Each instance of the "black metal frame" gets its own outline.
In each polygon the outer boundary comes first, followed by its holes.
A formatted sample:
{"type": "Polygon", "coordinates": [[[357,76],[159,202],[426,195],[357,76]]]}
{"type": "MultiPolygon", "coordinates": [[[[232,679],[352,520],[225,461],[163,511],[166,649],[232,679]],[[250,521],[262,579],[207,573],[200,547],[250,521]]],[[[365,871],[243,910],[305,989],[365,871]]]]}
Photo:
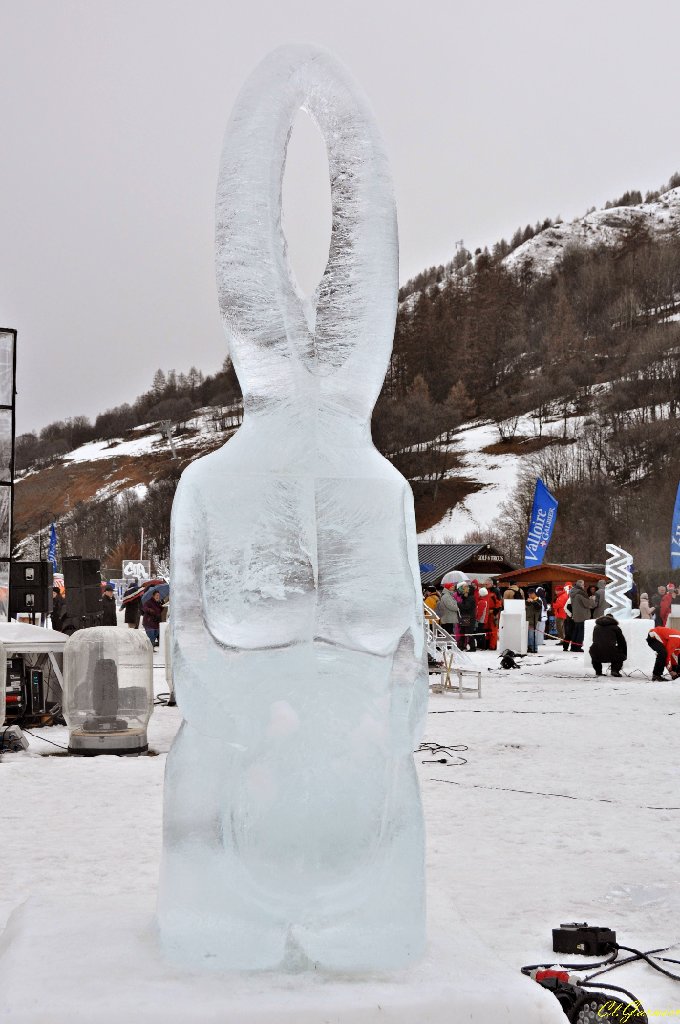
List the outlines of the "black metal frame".
{"type": "MultiPolygon", "coordinates": [[[[0,405],[0,411],[11,411],[11,443],[10,466],[10,481],[0,481],[0,487],[10,487],[9,517],[9,549],[7,558],[0,557],[0,564],[6,563],[8,571],[8,581],[9,580],[12,558],[14,523],[14,488],[15,466],[16,416],[16,377],[17,355],[17,333],[16,329],[0,327],[0,334],[8,334],[12,336],[13,357],[12,370],[12,400],[11,405],[0,405]]],[[[9,620],[9,586],[8,582],[7,606],[9,620]]]]}

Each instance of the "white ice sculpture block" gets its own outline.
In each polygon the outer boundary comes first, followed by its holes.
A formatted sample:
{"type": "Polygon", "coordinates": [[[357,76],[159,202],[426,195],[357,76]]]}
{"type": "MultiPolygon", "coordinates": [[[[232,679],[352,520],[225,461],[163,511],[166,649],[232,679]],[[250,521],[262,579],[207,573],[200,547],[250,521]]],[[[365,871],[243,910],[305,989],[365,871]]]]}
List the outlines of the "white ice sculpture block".
{"type": "Polygon", "coordinates": [[[630,569],[632,562],[631,555],[615,545],[607,544],[606,551],[610,555],[606,563],[606,574],[609,581],[606,585],[605,592],[607,603],[606,613],[612,614],[620,622],[639,617],[639,610],[632,607],[632,600],[625,595],[632,589],[633,579],[630,569]]]}
{"type": "Polygon", "coordinates": [[[222,316],[244,397],[244,425],[224,447],[186,468],[177,490],[172,517],[172,664],[176,696],[184,721],[167,761],[159,919],[163,947],[174,959],[232,969],[322,967],[359,970],[400,966],[416,960],[425,946],[423,816],[412,755],[424,718],[428,690],[412,491],[372,444],[369,421],[390,357],[397,301],[398,265],[396,214],[387,157],[368,105],[341,66],[325,52],[306,46],[285,46],[268,56],[244,85],[226,131],[217,196],[217,278],[222,316]],[[303,300],[288,263],[281,223],[281,186],[290,128],[301,107],[314,119],[326,143],[330,170],[333,228],[326,270],[311,300],[303,300]]]}
{"type": "Polygon", "coordinates": [[[667,621],[667,625],[669,628],[680,629],[680,604],[672,604],[669,617],[667,621]]]}
{"type": "Polygon", "coordinates": [[[522,600],[508,600],[505,604],[500,616],[498,640],[498,652],[508,648],[519,654],[526,654],[528,646],[528,635],[525,604],[522,600]]]}
{"type": "MultiPolygon", "coordinates": [[[[633,618],[618,620],[627,644],[627,658],[622,669],[624,675],[638,671],[651,678],[655,658],[655,654],[646,642],[649,632],[653,627],[653,621],[633,618]]],[[[590,619],[584,623],[584,664],[592,670],[592,664],[589,652],[592,642],[595,620],[590,619]]]]}

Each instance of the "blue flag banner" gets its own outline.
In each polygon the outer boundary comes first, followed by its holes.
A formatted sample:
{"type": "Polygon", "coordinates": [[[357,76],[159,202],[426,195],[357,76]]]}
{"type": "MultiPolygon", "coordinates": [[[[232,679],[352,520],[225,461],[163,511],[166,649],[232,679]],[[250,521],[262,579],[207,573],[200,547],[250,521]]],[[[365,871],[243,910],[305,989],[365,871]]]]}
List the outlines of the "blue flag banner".
{"type": "Polygon", "coordinates": [[[48,551],[48,560],[52,565],[53,571],[57,571],[57,562],[56,553],[57,541],[56,528],[53,522],[50,529],[50,535],[48,551]]]}
{"type": "Polygon", "coordinates": [[[558,503],[541,480],[537,478],[529,530],[525,548],[525,557],[524,564],[525,568],[540,565],[543,561],[545,552],[551,537],[556,518],[558,503]]]}
{"type": "Polygon", "coordinates": [[[675,503],[672,527],[671,540],[671,569],[680,569],[680,484],[679,484],[675,503]]]}

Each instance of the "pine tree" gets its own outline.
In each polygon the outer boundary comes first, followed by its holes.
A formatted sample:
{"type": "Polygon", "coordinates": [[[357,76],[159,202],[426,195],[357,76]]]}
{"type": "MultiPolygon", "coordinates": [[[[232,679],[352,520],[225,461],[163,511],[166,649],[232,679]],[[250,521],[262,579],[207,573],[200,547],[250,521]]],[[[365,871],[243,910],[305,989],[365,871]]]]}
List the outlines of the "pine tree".
{"type": "Polygon", "coordinates": [[[166,377],[162,369],[158,369],[153,378],[152,389],[153,397],[160,398],[166,388],[167,384],[166,377]]]}

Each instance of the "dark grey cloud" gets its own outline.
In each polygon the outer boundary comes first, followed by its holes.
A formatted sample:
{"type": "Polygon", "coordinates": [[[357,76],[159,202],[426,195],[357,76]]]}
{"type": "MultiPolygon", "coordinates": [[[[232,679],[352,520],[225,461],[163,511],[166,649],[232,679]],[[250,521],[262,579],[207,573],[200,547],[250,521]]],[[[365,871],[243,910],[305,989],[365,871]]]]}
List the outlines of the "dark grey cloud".
{"type": "MultiPolygon", "coordinates": [[[[247,74],[268,50],[285,41],[306,40],[328,46],[347,64],[371,100],[391,153],[400,217],[402,279],[450,257],[459,238],[469,247],[488,244],[520,225],[551,215],[574,216],[630,187],[655,188],[680,166],[675,119],[680,7],[670,2],[484,2],[474,3],[345,0],[335,3],[262,0],[238,4],[215,0],[23,0],[0,10],[0,325],[19,328],[19,430],[34,429],[59,416],[93,413],[133,397],[148,384],[156,367],[217,369],[226,351],[217,313],[212,264],[214,190],[223,129],[235,95],[247,74]]],[[[327,229],[321,152],[301,129],[288,185],[291,237],[306,279],[320,265],[327,229]]]]}

